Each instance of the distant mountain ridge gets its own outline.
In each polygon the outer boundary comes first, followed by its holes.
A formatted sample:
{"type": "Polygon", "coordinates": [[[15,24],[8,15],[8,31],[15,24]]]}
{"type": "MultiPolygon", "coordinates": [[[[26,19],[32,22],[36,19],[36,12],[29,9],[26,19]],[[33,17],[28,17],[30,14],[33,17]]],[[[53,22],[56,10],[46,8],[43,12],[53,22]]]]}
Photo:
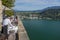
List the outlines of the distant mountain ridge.
{"type": "Polygon", "coordinates": [[[48,7],[44,9],[40,10],[28,11],[16,11],[15,10],[16,14],[23,15],[27,15],[34,14],[38,14],[38,15],[42,17],[40,18],[48,18],[55,19],[56,21],[56,19],[60,20],[60,6],[51,6],[53,7],[48,7]]]}
{"type": "Polygon", "coordinates": [[[15,10],[13,11],[22,12],[40,12],[50,9],[60,9],[60,6],[51,6],[53,7],[48,7],[41,10],[37,10],[29,11],[23,11],[15,10]]]}
{"type": "Polygon", "coordinates": [[[53,7],[48,7],[48,9],[60,9],[60,6],[51,6],[53,7]]]}

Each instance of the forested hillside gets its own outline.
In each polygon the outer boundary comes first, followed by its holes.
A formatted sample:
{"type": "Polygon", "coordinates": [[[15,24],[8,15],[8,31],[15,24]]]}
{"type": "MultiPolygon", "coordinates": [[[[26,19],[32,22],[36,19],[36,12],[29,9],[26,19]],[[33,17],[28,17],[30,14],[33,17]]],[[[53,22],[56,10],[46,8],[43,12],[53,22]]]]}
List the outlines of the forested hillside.
{"type": "Polygon", "coordinates": [[[21,15],[30,16],[28,15],[32,14],[35,15],[33,14],[37,15],[39,15],[37,16],[43,19],[51,18],[52,19],[56,20],[60,20],[60,6],[52,6],[54,7],[49,7],[42,10],[29,11],[15,11],[16,15],[21,15]]]}

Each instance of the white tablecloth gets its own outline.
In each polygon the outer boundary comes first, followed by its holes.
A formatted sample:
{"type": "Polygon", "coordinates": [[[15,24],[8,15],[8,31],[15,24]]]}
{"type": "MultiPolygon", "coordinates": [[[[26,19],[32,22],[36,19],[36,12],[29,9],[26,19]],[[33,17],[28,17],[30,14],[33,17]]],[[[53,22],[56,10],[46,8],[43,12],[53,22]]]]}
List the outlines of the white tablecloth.
{"type": "Polygon", "coordinates": [[[17,33],[18,29],[18,26],[14,26],[12,27],[8,27],[8,33],[9,35],[9,31],[13,31],[14,29],[14,33],[17,33]]]}

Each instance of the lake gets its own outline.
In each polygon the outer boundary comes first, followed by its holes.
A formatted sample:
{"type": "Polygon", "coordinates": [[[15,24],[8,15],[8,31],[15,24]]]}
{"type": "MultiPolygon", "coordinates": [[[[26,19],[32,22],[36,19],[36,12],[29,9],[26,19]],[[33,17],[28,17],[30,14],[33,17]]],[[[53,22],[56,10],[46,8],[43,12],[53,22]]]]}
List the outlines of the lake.
{"type": "Polygon", "coordinates": [[[24,25],[30,39],[31,40],[60,40],[60,21],[56,21],[52,20],[51,21],[49,20],[23,20],[23,25],[24,25]]]}

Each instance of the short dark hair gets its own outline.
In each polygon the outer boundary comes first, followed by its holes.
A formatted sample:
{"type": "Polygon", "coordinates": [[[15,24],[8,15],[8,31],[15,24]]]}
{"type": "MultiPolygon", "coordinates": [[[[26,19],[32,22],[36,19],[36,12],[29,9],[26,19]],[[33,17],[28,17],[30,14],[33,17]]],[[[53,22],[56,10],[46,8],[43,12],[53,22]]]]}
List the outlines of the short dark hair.
{"type": "Polygon", "coordinates": [[[17,15],[15,18],[18,19],[17,15]]]}

